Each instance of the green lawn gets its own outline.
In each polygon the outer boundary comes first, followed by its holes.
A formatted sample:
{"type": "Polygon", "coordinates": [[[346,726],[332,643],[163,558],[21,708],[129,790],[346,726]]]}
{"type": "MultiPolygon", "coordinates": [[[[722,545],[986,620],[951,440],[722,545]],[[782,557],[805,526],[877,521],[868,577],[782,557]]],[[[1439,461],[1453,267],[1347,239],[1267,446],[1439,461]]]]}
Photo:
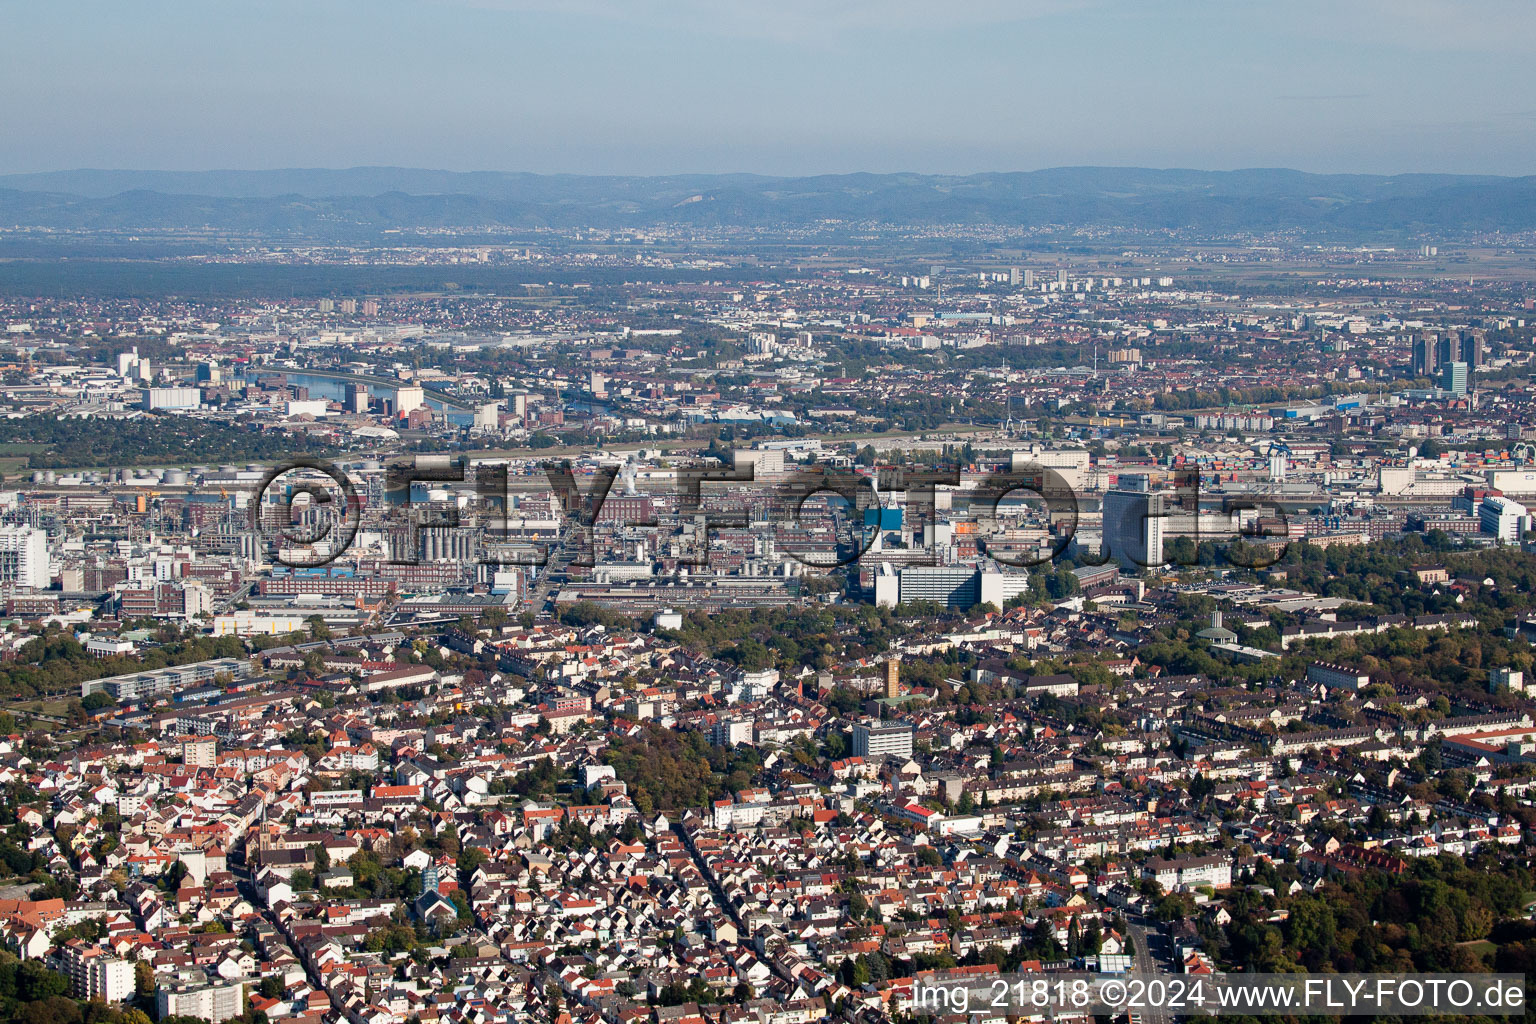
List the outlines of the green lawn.
{"type": "Polygon", "coordinates": [[[66,714],[69,703],[76,698],[72,696],[39,699],[32,698],[7,705],[3,709],[17,716],[33,713],[39,713],[63,718],[66,714]]]}

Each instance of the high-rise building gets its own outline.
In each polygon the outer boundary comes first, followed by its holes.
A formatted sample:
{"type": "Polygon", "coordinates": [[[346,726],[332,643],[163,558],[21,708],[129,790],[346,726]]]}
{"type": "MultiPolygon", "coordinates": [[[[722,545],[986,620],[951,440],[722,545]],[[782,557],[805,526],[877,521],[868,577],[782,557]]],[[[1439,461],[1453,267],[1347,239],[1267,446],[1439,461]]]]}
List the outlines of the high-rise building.
{"type": "Polygon", "coordinates": [[[1456,360],[1459,354],[1459,342],[1450,335],[1436,337],[1434,342],[1435,346],[1437,365],[1442,365],[1456,360]]]}
{"type": "Polygon", "coordinates": [[[1524,692],[1525,687],[1523,671],[1509,667],[1500,667],[1489,670],[1487,686],[1490,693],[1507,692],[1524,692]]]}
{"type": "Polygon", "coordinates": [[[897,699],[900,695],[900,657],[892,656],[887,659],[884,664],[884,696],[888,699],[897,699]]]}
{"type": "Polygon", "coordinates": [[[1432,376],[1436,371],[1439,365],[1437,345],[1432,337],[1420,335],[1413,341],[1412,370],[1413,376],[1424,377],[1432,376]]]}
{"type": "Polygon", "coordinates": [[[134,964],[114,956],[106,949],[87,945],[77,940],[66,944],[61,957],[74,994],[77,998],[119,1004],[133,996],[135,987],[134,964]]]}
{"type": "Polygon", "coordinates": [[[183,740],[182,745],[183,759],[185,766],[214,768],[217,763],[217,740],[211,736],[203,736],[183,740]]]}
{"type": "Polygon", "coordinates": [[[1470,390],[1470,369],[1468,363],[1461,361],[1453,361],[1444,364],[1441,370],[1441,389],[1457,395],[1467,395],[1470,390]]]}
{"type": "Polygon", "coordinates": [[[896,724],[882,724],[878,722],[874,724],[856,723],[853,732],[854,755],[865,758],[895,757],[908,760],[913,754],[913,730],[911,726],[896,724]]]}
{"type": "Polygon", "coordinates": [[[738,718],[734,717],[721,719],[711,727],[710,741],[713,746],[729,747],[752,744],[753,732],[753,721],[749,718],[738,718]]]}
{"type": "Polygon", "coordinates": [[[238,981],[228,981],[195,968],[181,969],[159,985],[156,992],[158,1015],[162,1019],[167,1016],[194,1017],[216,1024],[240,1015],[244,1009],[244,986],[238,981]]]}
{"type": "Polygon", "coordinates": [[[216,363],[209,361],[199,363],[196,368],[195,378],[198,383],[220,384],[222,380],[222,374],[221,367],[216,363]]]}
{"type": "Polygon", "coordinates": [[[361,304],[361,312],[364,317],[377,317],[379,310],[379,305],[377,300],[371,299],[366,299],[361,304]]]}
{"type": "Polygon", "coordinates": [[[1033,269],[1025,269],[1023,272],[1023,287],[1031,289],[1035,287],[1035,275],[1033,269]]]}
{"type": "Polygon", "coordinates": [[[1459,346],[1459,359],[1473,369],[1482,365],[1484,361],[1484,335],[1478,331],[1466,331],[1461,334],[1459,346]]]}
{"type": "Polygon", "coordinates": [[[0,582],[23,588],[43,589],[49,586],[50,579],[46,532],[33,527],[21,525],[0,526],[0,582]]]}
{"type": "Polygon", "coordinates": [[[1165,495],[1150,491],[1145,478],[1133,479],[1122,477],[1121,488],[1106,492],[1102,502],[1103,517],[1102,538],[1104,555],[1117,560],[1124,567],[1160,566],[1164,563],[1163,542],[1164,518],[1166,514],[1165,495]]]}

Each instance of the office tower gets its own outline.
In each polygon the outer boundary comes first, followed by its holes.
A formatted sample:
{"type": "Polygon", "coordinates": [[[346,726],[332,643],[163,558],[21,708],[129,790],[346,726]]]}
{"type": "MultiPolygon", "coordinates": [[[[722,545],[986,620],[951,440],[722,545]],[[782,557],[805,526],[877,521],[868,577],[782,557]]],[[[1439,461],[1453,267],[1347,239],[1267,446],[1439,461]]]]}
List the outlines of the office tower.
{"type": "Polygon", "coordinates": [[[1120,562],[1123,567],[1158,566],[1164,564],[1163,543],[1163,520],[1166,514],[1165,495],[1150,491],[1144,477],[1139,480],[1122,477],[1121,488],[1106,492],[1102,503],[1103,515],[1102,540],[1104,553],[1120,562]]]}
{"type": "Polygon", "coordinates": [[[196,367],[195,378],[198,383],[220,384],[222,379],[222,372],[218,364],[211,362],[200,362],[196,367]]]}
{"type": "Polygon", "coordinates": [[[0,527],[0,582],[23,588],[43,589],[49,586],[50,580],[46,532],[30,526],[12,525],[0,527]]]}
{"type": "Polygon", "coordinates": [[[1469,393],[1470,387],[1470,368],[1466,362],[1458,361],[1453,361],[1445,364],[1442,368],[1441,388],[1457,395],[1465,395],[1469,393]]]}
{"type": "Polygon", "coordinates": [[[898,571],[897,602],[907,604],[922,601],[931,601],[948,608],[961,609],[969,608],[981,602],[980,574],[973,565],[907,565],[898,571]]]}
{"type": "Polygon", "coordinates": [[[1529,512],[1525,506],[1506,497],[1489,495],[1484,497],[1479,508],[1479,518],[1481,531],[1492,536],[1500,542],[1514,543],[1519,541],[1524,534],[1529,512]]]}

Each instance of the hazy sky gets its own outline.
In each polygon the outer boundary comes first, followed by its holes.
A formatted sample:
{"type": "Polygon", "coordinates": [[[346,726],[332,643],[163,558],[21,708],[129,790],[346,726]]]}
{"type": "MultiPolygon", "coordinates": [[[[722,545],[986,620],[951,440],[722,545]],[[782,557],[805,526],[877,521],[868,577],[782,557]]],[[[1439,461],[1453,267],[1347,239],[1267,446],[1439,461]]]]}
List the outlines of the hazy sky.
{"type": "Polygon", "coordinates": [[[965,172],[1096,164],[1222,168],[1280,166],[1319,171],[1536,173],[1536,0],[557,0],[111,0],[1,3],[0,173],[71,168],[207,169],[376,165],[585,173],[922,171],[965,172]]]}

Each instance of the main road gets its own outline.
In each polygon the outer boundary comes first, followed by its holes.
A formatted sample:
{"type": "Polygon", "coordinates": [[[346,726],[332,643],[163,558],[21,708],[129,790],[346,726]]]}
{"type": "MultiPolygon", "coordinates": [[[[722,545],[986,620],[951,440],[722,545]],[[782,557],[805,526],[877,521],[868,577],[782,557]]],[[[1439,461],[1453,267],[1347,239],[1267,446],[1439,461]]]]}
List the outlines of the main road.
{"type": "MultiPolygon", "coordinates": [[[[1167,938],[1154,930],[1150,930],[1141,918],[1126,918],[1127,932],[1134,946],[1132,962],[1132,976],[1149,985],[1154,977],[1170,974],[1167,958],[1154,952],[1152,948],[1154,941],[1161,949],[1166,950],[1167,938]]],[[[1175,1024],[1177,1017],[1166,1010],[1151,1007],[1131,1012],[1133,1024],[1175,1024]]]]}

